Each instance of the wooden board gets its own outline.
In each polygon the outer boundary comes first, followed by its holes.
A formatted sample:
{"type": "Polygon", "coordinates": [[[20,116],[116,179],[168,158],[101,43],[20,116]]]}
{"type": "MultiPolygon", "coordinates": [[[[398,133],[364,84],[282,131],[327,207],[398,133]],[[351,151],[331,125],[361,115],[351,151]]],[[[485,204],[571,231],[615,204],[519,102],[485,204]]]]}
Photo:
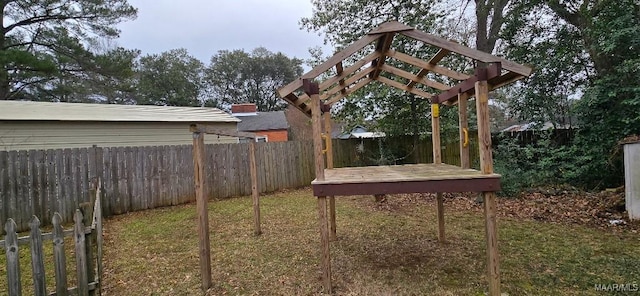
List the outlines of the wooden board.
{"type": "Polygon", "coordinates": [[[457,166],[445,164],[411,164],[407,165],[378,166],[358,167],[353,167],[330,169],[326,169],[324,173],[325,177],[325,181],[313,180],[311,185],[320,184],[366,183],[387,182],[416,181],[443,180],[464,180],[480,178],[500,178],[500,174],[482,174],[480,171],[472,169],[463,169],[457,166]]]}

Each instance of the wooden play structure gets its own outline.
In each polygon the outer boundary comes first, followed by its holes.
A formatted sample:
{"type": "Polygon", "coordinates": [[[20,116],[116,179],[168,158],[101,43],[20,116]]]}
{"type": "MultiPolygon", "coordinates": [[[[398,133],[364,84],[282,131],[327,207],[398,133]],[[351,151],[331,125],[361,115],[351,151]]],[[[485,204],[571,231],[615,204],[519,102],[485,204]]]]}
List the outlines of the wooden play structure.
{"type": "Polygon", "coordinates": [[[261,235],[260,212],[258,182],[256,159],[255,155],[256,147],[255,139],[256,135],[252,133],[241,132],[229,130],[223,130],[200,124],[194,124],[189,128],[193,135],[194,184],[195,182],[197,221],[197,228],[199,240],[199,254],[200,270],[202,282],[202,287],[204,291],[210,288],[212,283],[211,268],[211,258],[208,210],[205,183],[205,149],[204,138],[205,134],[236,137],[249,139],[249,165],[251,181],[251,187],[254,215],[254,235],[261,235]]]}
{"type": "Polygon", "coordinates": [[[278,90],[278,95],[312,118],[316,177],[312,184],[314,194],[318,202],[322,275],[325,292],[332,293],[330,241],[336,239],[335,196],[344,195],[365,195],[407,193],[436,193],[439,241],[445,241],[443,192],[483,192],[487,253],[487,274],[490,296],[500,295],[500,282],[497,237],[495,191],[500,190],[500,175],[493,173],[488,96],[489,91],[530,75],[531,68],[423,32],[397,22],[393,21],[383,24],[291,83],[278,90]],[[432,120],[433,164],[345,168],[334,169],[330,141],[330,107],[369,83],[375,81],[430,100],[432,104],[432,120]],[[441,163],[439,120],[439,109],[440,105],[458,105],[461,167],[441,163]],[[477,113],[480,160],[481,170],[470,169],[468,138],[467,101],[471,96],[475,96],[477,113]],[[392,49],[393,40],[398,36],[414,39],[437,52],[428,61],[392,49]],[[461,73],[437,64],[450,55],[457,55],[472,60],[476,66],[474,74],[461,73]],[[385,63],[388,59],[395,59],[419,71],[412,73],[385,63]],[[322,75],[328,78],[320,83],[313,81],[322,75]],[[362,57],[345,68],[343,63],[362,57]],[[327,73],[335,68],[335,74],[327,73]]]}

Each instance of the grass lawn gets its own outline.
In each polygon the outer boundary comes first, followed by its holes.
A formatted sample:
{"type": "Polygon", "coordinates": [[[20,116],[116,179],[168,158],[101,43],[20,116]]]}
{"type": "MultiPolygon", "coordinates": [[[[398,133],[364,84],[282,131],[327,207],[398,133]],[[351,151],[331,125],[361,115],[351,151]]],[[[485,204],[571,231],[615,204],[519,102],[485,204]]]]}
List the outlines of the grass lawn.
{"type": "MultiPolygon", "coordinates": [[[[391,209],[378,206],[372,197],[338,197],[337,202],[338,241],[331,244],[334,289],[337,295],[482,295],[486,294],[484,225],[482,213],[474,209],[446,212],[447,244],[437,244],[437,227],[434,204],[421,202],[391,209]]],[[[209,209],[214,287],[209,291],[209,295],[321,295],[316,201],[308,189],[283,192],[262,197],[263,234],[258,237],[253,236],[251,198],[245,197],[210,202],[209,209]]],[[[514,295],[607,295],[611,292],[596,291],[595,284],[640,284],[640,238],[638,233],[609,231],[597,228],[500,217],[499,222],[499,243],[503,293],[514,295]]],[[[194,295],[201,294],[194,204],[115,216],[105,221],[105,258],[104,295],[194,295]]],[[[6,277],[0,279],[0,296],[6,288],[6,277]]],[[[4,250],[0,264],[4,268],[4,250]]]]}

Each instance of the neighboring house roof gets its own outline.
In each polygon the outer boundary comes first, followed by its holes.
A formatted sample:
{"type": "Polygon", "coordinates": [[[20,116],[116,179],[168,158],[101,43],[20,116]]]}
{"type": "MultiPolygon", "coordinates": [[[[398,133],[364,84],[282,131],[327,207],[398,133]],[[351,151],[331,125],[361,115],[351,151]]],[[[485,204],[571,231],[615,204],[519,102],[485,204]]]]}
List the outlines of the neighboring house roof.
{"type": "Polygon", "coordinates": [[[0,120],[33,121],[37,120],[44,121],[97,121],[120,122],[239,122],[240,120],[216,108],[198,107],[183,107],[140,105],[91,104],[85,103],[63,103],[16,101],[0,101],[0,120]]]}
{"type": "Polygon", "coordinates": [[[370,132],[365,128],[361,126],[355,126],[351,131],[347,133],[343,133],[333,138],[341,139],[360,138],[376,138],[385,137],[385,134],[381,132],[370,132]]]}
{"type": "Polygon", "coordinates": [[[289,125],[286,119],[284,111],[273,111],[271,112],[259,112],[255,115],[247,116],[242,116],[238,118],[242,121],[238,125],[238,131],[254,131],[277,130],[288,129],[289,125]]]}
{"type": "MultiPolygon", "coordinates": [[[[550,122],[546,122],[542,124],[535,122],[528,122],[530,123],[512,125],[500,131],[503,132],[517,132],[531,130],[549,130],[554,128],[554,125],[550,122]]],[[[560,129],[567,129],[571,126],[567,125],[558,125],[557,128],[560,129]]]]}

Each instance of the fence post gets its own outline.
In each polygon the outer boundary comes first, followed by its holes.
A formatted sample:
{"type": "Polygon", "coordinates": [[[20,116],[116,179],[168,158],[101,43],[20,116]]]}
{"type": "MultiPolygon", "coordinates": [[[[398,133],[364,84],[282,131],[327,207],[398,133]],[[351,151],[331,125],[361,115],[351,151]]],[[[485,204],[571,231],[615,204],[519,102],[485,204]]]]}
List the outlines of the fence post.
{"type": "Polygon", "coordinates": [[[249,154],[250,170],[251,186],[254,215],[254,235],[261,235],[260,208],[259,194],[258,187],[258,181],[256,159],[256,144],[254,139],[250,139],[249,146],[249,154]]]}
{"type": "Polygon", "coordinates": [[[78,209],[76,209],[74,217],[74,240],[75,244],[76,266],[77,280],[78,282],[77,287],[78,295],[88,295],[89,292],[88,287],[88,278],[87,261],[86,252],[85,235],[82,212],[78,209]]]}
{"type": "Polygon", "coordinates": [[[45,273],[43,257],[42,236],[40,229],[40,220],[34,215],[29,223],[30,230],[31,252],[31,258],[32,272],[34,287],[34,294],[40,296],[46,296],[47,294],[46,290],[45,273]]]}
{"type": "Polygon", "coordinates": [[[102,184],[100,179],[98,179],[96,190],[96,195],[93,214],[94,214],[93,224],[95,225],[94,230],[97,247],[97,273],[95,277],[96,286],[97,294],[101,296],[101,287],[103,272],[102,258],[103,256],[103,241],[102,232],[103,234],[102,215],[101,201],[102,193],[102,184]]]}
{"type": "Polygon", "coordinates": [[[20,296],[22,288],[20,278],[20,270],[19,257],[18,240],[16,231],[17,225],[13,219],[9,218],[5,224],[5,230],[6,234],[5,239],[5,245],[7,264],[7,279],[9,296],[20,296]]]}
{"type": "Polygon", "coordinates": [[[64,235],[62,225],[62,218],[59,213],[55,212],[52,219],[53,229],[54,267],[55,271],[56,293],[57,296],[67,296],[67,290],[66,258],[64,248],[64,235]]]}

